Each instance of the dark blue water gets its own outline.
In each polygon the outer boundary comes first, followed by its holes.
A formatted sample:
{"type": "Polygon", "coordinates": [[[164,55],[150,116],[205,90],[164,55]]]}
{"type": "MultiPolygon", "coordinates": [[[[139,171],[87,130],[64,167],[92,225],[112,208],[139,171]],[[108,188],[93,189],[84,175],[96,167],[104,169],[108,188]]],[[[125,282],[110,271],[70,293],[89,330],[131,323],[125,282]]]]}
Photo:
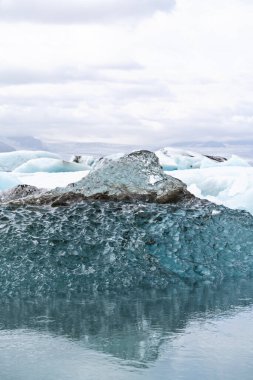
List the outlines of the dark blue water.
{"type": "Polygon", "coordinates": [[[0,306],[0,380],[60,380],[144,379],[231,380],[235,379],[252,380],[253,373],[253,280],[242,280],[224,283],[218,287],[204,285],[193,287],[175,285],[166,291],[137,291],[128,293],[83,295],[69,298],[56,296],[31,298],[2,298],[0,306]]]}

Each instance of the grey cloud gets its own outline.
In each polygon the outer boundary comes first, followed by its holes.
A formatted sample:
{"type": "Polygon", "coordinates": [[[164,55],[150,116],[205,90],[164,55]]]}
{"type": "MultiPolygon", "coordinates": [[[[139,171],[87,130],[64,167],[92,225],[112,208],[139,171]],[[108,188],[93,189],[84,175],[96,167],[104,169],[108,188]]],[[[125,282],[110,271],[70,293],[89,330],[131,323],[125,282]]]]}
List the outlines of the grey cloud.
{"type": "Polygon", "coordinates": [[[133,100],[145,101],[146,103],[148,100],[152,101],[156,100],[166,99],[166,101],[171,101],[175,99],[174,95],[166,85],[157,81],[148,80],[145,82],[140,81],[136,83],[121,83],[120,86],[114,87],[112,92],[112,96],[117,103],[124,103],[128,102],[132,99],[133,100]]]}
{"type": "Polygon", "coordinates": [[[62,24],[75,23],[85,23],[108,22],[112,22],[124,19],[133,19],[146,17],[151,15],[157,11],[162,11],[169,12],[175,5],[175,0],[70,0],[21,0],[0,0],[0,20],[5,21],[24,21],[46,23],[58,23],[62,24]]]}
{"type": "Polygon", "coordinates": [[[25,84],[46,83],[63,83],[75,81],[92,81],[96,80],[101,79],[100,75],[97,71],[90,69],[79,70],[73,67],[62,67],[46,71],[21,68],[0,68],[0,85],[21,85],[25,84]]]}
{"type": "Polygon", "coordinates": [[[146,67],[134,61],[129,61],[131,62],[125,62],[115,63],[100,65],[93,65],[93,67],[99,69],[104,70],[123,71],[129,71],[142,70],[146,67]]]}
{"type": "Polygon", "coordinates": [[[15,67],[9,68],[0,67],[0,86],[16,85],[37,84],[47,83],[48,84],[61,84],[69,82],[96,81],[114,82],[115,80],[108,75],[106,71],[124,71],[131,72],[137,70],[143,70],[144,67],[135,62],[121,62],[123,63],[106,64],[108,65],[86,66],[81,69],[73,66],[63,66],[48,70],[38,70],[15,67]]]}
{"type": "Polygon", "coordinates": [[[127,142],[148,144],[153,143],[161,146],[170,145],[179,141],[225,141],[239,139],[242,135],[246,138],[252,135],[252,126],[232,121],[235,111],[227,109],[222,110],[214,114],[207,113],[191,119],[173,120],[163,118],[158,114],[150,118],[143,119],[126,112],[122,107],[117,108],[114,104],[104,112],[105,102],[101,105],[98,99],[96,109],[89,108],[84,112],[80,113],[76,112],[76,105],[73,103],[71,108],[65,108],[64,104],[60,104],[55,103],[41,106],[39,102],[33,106],[11,105],[2,112],[0,106],[0,134],[28,134],[35,135],[42,138],[53,136],[55,140],[64,138],[72,140],[78,140],[79,138],[96,141],[101,139],[122,142],[127,142]],[[159,123],[160,127],[158,130],[149,125],[153,122],[159,123]]]}
{"type": "Polygon", "coordinates": [[[253,117],[253,102],[248,101],[246,102],[240,102],[236,108],[236,116],[251,117],[253,117]]]}
{"type": "MultiPolygon", "coordinates": [[[[55,91],[50,93],[51,86],[43,86],[43,92],[40,91],[42,87],[35,87],[30,91],[26,91],[29,86],[25,86],[17,91],[17,87],[9,88],[0,88],[0,134],[30,134],[43,138],[53,136],[57,140],[63,138],[74,140],[81,138],[95,141],[103,139],[109,141],[129,142],[139,144],[155,143],[161,146],[169,145],[178,141],[194,141],[213,140],[224,141],[239,139],[242,135],[246,138],[252,136],[252,126],[253,122],[251,102],[242,102],[232,107],[219,107],[215,110],[200,109],[195,115],[178,119],[170,119],[167,112],[161,112],[178,101],[170,91],[169,83],[147,79],[138,79],[122,82],[114,80],[113,76],[110,82],[102,82],[100,70],[96,72],[88,69],[81,74],[74,68],[62,68],[61,70],[57,69],[59,83],[55,82],[55,91]],[[72,87],[62,82],[62,76],[72,80],[77,77],[92,78],[97,82],[89,83],[83,82],[80,91],[74,92],[72,87]],[[146,107],[150,108],[150,112],[146,112],[146,107]]],[[[40,76],[42,84],[46,80],[52,80],[52,72],[40,76]]],[[[35,75],[28,74],[26,80],[28,84],[33,83],[35,75]]],[[[0,71],[0,83],[4,81],[4,74],[0,71]]]]}

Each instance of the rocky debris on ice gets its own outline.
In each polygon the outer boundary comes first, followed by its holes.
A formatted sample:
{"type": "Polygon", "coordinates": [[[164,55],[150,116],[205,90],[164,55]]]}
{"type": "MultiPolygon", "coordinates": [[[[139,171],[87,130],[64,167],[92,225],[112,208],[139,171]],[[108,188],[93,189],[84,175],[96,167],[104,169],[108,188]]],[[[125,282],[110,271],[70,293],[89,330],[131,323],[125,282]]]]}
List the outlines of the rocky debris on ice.
{"type": "Polygon", "coordinates": [[[74,162],[73,163],[85,165],[89,170],[96,164],[99,159],[91,155],[75,155],[71,157],[70,162],[74,162]]]}
{"type": "Polygon", "coordinates": [[[84,165],[90,170],[94,167],[99,165],[103,165],[105,161],[106,162],[116,160],[117,160],[125,155],[124,153],[117,153],[109,155],[106,156],[96,157],[88,155],[83,155],[85,156],[79,155],[73,156],[70,161],[76,163],[84,165]]]}
{"type": "Polygon", "coordinates": [[[219,156],[208,155],[204,155],[204,157],[206,157],[211,160],[218,162],[226,162],[227,160],[227,158],[219,156]]]}
{"type": "Polygon", "coordinates": [[[151,152],[142,150],[128,154],[115,160],[106,159],[98,162],[86,177],[80,181],[67,187],[74,192],[82,192],[85,196],[89,197],[125,200],[140,199],[161,203],[167,203],[181,197],[187,193],[186,186],[181,181],[177,181],[172,177],[167,176],[160,167],[159,162],[155,154],[151,152]]]}
{"type": "Polygon", "coordinates": [[[37,187],[23,184],[21,184],[9,190],[0,193],[0,201],[6,203],[17,200],[19,200],[32,196],[41,194],[47,190],[39,189],[37,187]]]}
{"type": "MultiPolygon", "coordinates": [[[[142,150],[128,154],[116,160],[103,160],[98,162],[85,178],[78,182],[71,184],[64,188],[58,188],[38,195],[23,197],[11,202],[17,204],[50,204],[54,206],[66,205],[88,199],[99,200],[128,201],[134,201],[138,200],[142,201],[160,203],[169,203],[184,199],[194,197],[187,190],[185,184],[181,181],[165,174],[160,166],[157,156],[151,152],[142,150]]],[[[3,198],[2,202],[6,202],[3,198]]]]}

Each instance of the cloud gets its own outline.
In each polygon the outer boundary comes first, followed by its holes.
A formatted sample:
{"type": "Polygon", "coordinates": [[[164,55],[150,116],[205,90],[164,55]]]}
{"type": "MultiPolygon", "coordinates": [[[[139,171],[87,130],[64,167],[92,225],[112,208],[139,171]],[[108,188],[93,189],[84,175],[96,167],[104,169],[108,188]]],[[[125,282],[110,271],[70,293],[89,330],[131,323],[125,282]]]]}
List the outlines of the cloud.
{"type": "Polygon", "coordinates": [[[53,85],[19,86],[19,90],[12,88],[2,88],[0,95],[0,134],[28,134],[38,136],[43,139],[50,139],[72,141],[93,141],[141,144],[154,144],[158,146],[166,146],[178,141],[207,141],[219,136],[219,141],[251,137],[252,132],[253,120],[243,119],[244,112],[249,113],[250,104],[244,104],[234,108],[220,108],[216,111],[198,108],[195,115],[187,116],[180,118],[170,118],[170,107],[174,107],[173,98],[169,92],[164,91],[164,97],[161,97],[162,88],[158,92],[154,85],[154,93],[148,97],[142,96],[142,83],[136,95],[136,84],[131,94],[132,88],[127,84],[122,86],[122,93],[115,96],[115,89],[110,87],[103,91],[103,84],[89,87],[80,87],[80,94],[76,93],[76,83],[67,83],[63,85],[53,85]],[[117,102],[117,98],[123,98],[127,95],[126,101],[117,102]],[[167,106],[168,111],[164,116],[164,110],[167,106]]]}
{"type": "Polygon", "coordinates": [[[88,66],[80,68],[73,66],[60,66],[53,68],[41,70],[41,69],[18,67],[8,67],[0,66],[0,86],[37,84],[61,84],[71,82],[96,81],[105,82],[111,82],[118,81],[109,73],[118,72],[130,72],[144,70],[143,66],[133,61],[134,62],[123,62],[101,65],[88,66]]]}
{"type": "Polygon", "coordinates": [[[133,143],[145,142],[166,145],[177,141],[194,140],[222,140],[246,138],[252,134],[253,122],[252,104],[253,64],[253,52],[249,47],[253,38],[252,6],[237,0],[216,0],[209,2],[198,0],[177,0],[175,9],[172,1],[112,0],[58,0],[0,0],[0,20],[12,21],[0,23],[0,134],[31,134],[42,138],[133,143]],[[132,19],[143,18],[141,22],[131,28],[132,19]],[[15,21],[30,21],[16,25],[15,21]]]}
{"type": "Polygon", "coordinates": [[[61,24],[78,23],[107,23],[117,21],[124,19],[135,19],[144,18],[151,15],[157,11],[162,11],[167,12],[172,10],[175,4],[175,0],[70,0],[12,0],[0,0],[0,21],[24,21],[44,23],[57,23],[61,24]]]}
{"type": "Polygon", "coordinates": [[[52,83],[56,84],[77,81],[84,81],[99,80],[99,73],[94,70],[88,69],[82,71],[78,70],[73,67],[59,67],[54,69],[48,70],[36,70],[31,68],[27,69],[23,68],[0,68],[0,86],[13,85],[17,85],[45,83],[52,83]]]}

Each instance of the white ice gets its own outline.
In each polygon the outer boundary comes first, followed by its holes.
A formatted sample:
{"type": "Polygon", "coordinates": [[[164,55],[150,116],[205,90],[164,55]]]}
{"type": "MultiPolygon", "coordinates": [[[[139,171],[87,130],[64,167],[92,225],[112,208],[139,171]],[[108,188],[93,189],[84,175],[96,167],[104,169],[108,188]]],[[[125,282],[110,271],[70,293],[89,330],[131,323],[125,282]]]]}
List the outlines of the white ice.
{"type": "Polygon", "coordinates": [[[166,147],[155,152],[155,153],[159,159],[161,166],[163,166],[164,170],[181,170],[213,167],[230,166],[239,166],[250,167],[249,163],[241,158],[235,155],[231,156],[227,161],[222,162],[218,162],[203,155],[197,152],[189,151],[166,147]]]}
{"type": "Polygon", "coordinates": [[[87,166],[81,163],[70,162],[58,159],[52,158],[37,158],[28,161],[17,167],[14,171],[16,173],[28,173],[45,172],[50,173],[69,172],[73,172],[87,170],[88,168],[87,166]]]}
{"type": "Polygon", "coordinates": [[[0,172],[0,191],[2,191],[7,190],[16,186],[22,183],[16,175],[12,173],[0,172]]]}
{"type": "Polygon", "coordinates": [[[59,159],[60,157],[56,154],[44,151],[12,151],[14,152],[0,153],[0,171],[12,171],[19,166],[32,159],[39,158],[52,158],[59,159]]]}
{"type": "Polygon", "coordinates": [[[207,199],[215,203],[224,205],[230,208],[246,210],[253,214],[253,167],[233,166],[235,167],[224,166],[216,167],[200,169],[181,170],[166,172],[169,174],[181,180],[186,183],[189,191],[199,198],[207,199]]]}
{"type": "Polygon", "coordinates": [[[161,166],[163,166],[164,170],[175,170],[195,168],[199,168],[202,161],[204,157],[201,154],[194,152],[167,147],[164,148],[159,150],[155,152],[155,153],[159,159],[161,166]]]}
{"type": "MultiPolygon", "coordinates": [[[[43,172],[37,173],[16,173],[17,178],[22,184],[26,184],[40,188],[52,189],[58,187],[64,187],[71,183],[77,182],[87,175],[90,171],[76,171],[78,172],[44,173],[43,172]]],[[[1,182],[1,176],[0,179],[1,182]]]]}

